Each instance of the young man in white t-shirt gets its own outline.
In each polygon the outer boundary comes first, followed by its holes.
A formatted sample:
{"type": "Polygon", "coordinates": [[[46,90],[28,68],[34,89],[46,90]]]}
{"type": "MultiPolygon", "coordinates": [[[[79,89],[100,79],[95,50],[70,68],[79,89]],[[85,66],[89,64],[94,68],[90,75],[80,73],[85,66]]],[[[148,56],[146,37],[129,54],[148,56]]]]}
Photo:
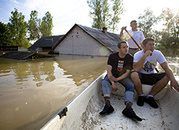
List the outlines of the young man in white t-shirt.
{"type": "Polygon", "coordinates": [[[130,22],[131,30],[128,30],[129,34],[126,33],[128,32],[125,32],[123,33],[124,30],[126,30],[126,27],[122,27],[121,29],[120,36],[119,34],[120,39],[127,41],[129,45],[129,53],[133,55],[135,53],[138,51],[139,51],[139,49],[135,42],[134,43],[134,39],[141,48],[142,48],[141,45],[142,42],[145,38],[143,32],[138,30],[137,21],[135,20],[133,20],[130,22]],[[130,34],[133,38],[133,39],[128,35],[130,34]]]}
{"type": "Polygon", "coordinates": [[[167,63],[166,59],[162,53],[158,50],[155,50],[154,47],[154,40],[151,38],[147,38],[142,42],[143,46],[143,50],[139,51],[138,52],[134,54],[133,67],[134,71],[131,73],[131,77],[134,83],[136,91],[137,91],[138,97],[137,105],[142,106],[143,106],[144,102],[148,103],[148,104],[154,108],[158,108],[158,104],[155,102],[154,97],[154,96],[166,86],[170,79],[171,85],[171,86],[175,88],[178,92],[179,90],[179,85],[174,76],[172,72],[167,63]],[[152,89],[147,96],[144,96],[142,89],[142,84],[154,85],[152,88],[152,89]],[[165,72],[161,73],[155,73],[155,70],[157,63],[158,62],[165,72]]]}

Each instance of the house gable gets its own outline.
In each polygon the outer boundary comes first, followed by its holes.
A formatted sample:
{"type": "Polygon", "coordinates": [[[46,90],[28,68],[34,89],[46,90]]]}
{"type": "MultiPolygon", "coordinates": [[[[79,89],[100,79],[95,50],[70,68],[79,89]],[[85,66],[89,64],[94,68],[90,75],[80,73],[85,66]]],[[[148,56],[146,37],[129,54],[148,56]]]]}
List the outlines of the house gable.
{"type": "Polygon", "coordinates": [[[112,51],[104,45],[90,35],[81,28],[79,26],[75,25],[74,26],[64,37],[59,44],[55,47],[54,51],[55,53],[64,54],[80,55],[84,55],[101,56],[108,56],[112,51]]]}

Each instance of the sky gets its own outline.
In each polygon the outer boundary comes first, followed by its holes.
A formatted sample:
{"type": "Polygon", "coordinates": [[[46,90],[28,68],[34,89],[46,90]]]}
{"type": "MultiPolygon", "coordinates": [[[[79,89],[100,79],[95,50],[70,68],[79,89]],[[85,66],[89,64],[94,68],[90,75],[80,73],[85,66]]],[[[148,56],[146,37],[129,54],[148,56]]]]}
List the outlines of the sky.
{"type": "MultiPolygon", "coordinates": [[[[11,11],[14,11],[14,8],[18,9],[18,11],[22,12],[23,16],[24,14],[27,22],[29,19],[30,13],[33,9],[34,10],[38,11],[38,17],[41,18],[44,16],[47,11],[48,11],[52,14],[53,18],[53,26],[54,26],[52,31],[53,35],[58,35],[65,34],[75,23],[91,27],[92,23],[92,19],[89,14],[90,8],[88,7],[87,0],[0,0],[0,21],[6,23],[8,22],[11,15],[11,11]]],[[[143,14],[144,10],[148,8],[152,10],[155,13],[153,14],[157,16],[162,13],[162,9],[168,8],[172,9],[175,13],[179,13],[179,0],[123,0],[124,9],[124,13],[122,14],[120,23],[118,25],[118,32],[115,33],[119,33],[121,27],[124,26],[129,26],[130,21],[138,18],[140,14],[143,14]]]]}

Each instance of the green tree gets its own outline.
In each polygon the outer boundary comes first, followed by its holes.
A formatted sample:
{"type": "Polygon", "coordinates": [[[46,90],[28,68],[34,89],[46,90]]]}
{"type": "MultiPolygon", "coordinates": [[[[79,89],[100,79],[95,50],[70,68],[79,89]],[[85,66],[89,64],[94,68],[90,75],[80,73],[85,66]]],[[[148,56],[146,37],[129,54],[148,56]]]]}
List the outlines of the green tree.
{"type": "Polygon", "coordinates": [[[40,25],[40,31],[43,37],[44,36],[51,36],[52,34],[53,23],[52,18],[52,14],[51,16],[50,12],[46,12],[45,16],[43,17],[40,25]]]}
{"type": "Polygon", "coordinates": [[[162,18],[164,22],[164,27],[165,25],[164,31],[170,34],[171,34],[171,36],[178,38],[179,36],[179,14],[177,13],[174,14],[171,9],[168,8],[164,10],[163,11],[161,15],[162,18]]]}
{"type": "Polygon", "coordinates": [[[93,20],[93,22],[92,27],[100,29],[104,27],[106,27],[112,30],[113,31],[117,29],[117,23],[119,23],[120,19],[120,14],[122,14],[123,9],[122,0],[89,0],[87,1],[89,8],[90,6],[90,14],[93,20]],[[109,5],[113,4],[112,5],[112,6],[109,5]]]}
{"type": "Polygon", "coordinates": [[[123,12],[123,5],[122,0],[113,0],[113,6],[112,11],[113,9],[112,19],[111,23],[112,27],[112,31],[118,30],[117,29],[117,23],[119,23],[121,18],[120,16],[123,12]]]}
{"type": "Polygon", "coordinates": [[[8,25],[1,22],[0,23],[0,46],[5,46],[10,44],[11,43],[10,40],[9,30],[8,25]]]}
{"type": "Polygon", "coordinates": [[[35,11],[31,11],[30,18],[30,20],[28,22],[28,26],[29,36],[29,40],[35,40],[40,38],[40,32],[39,28],[40,24],[39,26],[40,21],[41,20],[37,18],[38,12],[34,10],[35,11]]]}
{"type": "Polygon", "coordinates": [[[163,11],[161,15],[162,20],[164,23],[164,27],[161,33],[160,32],[161,38],[159,42],[160,44],[159,43],[158,47],[163,50],[166,55],[179,55],[179,14],[176,13],[174,14],[171,9],[167,9],[163,10],[163,11]]]}
{"type": "Polygon", "coordinates": [[[160,19],[161,18],[157,17],[154,15],[152,10],[148,9],[146,9],[145,11],[144,9],[144,14],[138,17],[139,23],[139,29],[140,27],[143,32],[145,37],[154,37],[155,35],[154,36],[154,31],[152,31],[155,24],[157,24],[157,23],[160,19]]]}
{"type": "Polygon", "coordinates": [[[103,27],[102,23],[103,25],[102,20],[102,11],[101,0],[88,0],[87,2],[89,6],[91,9],[90,14],[93,19],[93,22],[92,27],[101,29],[103,27]]]}
{"type": "Polygon", "coordinates": [[[102,3],[102,27],[106,27],[109,28],[110,19],[109,8],[108,0],[103,0],[102,3]]]}
{"type": "Polygon", "coordinates": [[[18,12],[18,11],[16,8],[14,12],[13,10],[11,13],[12,17],[11,15],[9,22],[10,21],[8,24],[10,32],[10,38],[12,42],[11,43],[12,45],[16,45],[20,47],[29,47],[29,42],[27,38],[26,39],[27,27],[27,23],[26,25],[24,14],[23,16],[21,12],[18,12]]]}

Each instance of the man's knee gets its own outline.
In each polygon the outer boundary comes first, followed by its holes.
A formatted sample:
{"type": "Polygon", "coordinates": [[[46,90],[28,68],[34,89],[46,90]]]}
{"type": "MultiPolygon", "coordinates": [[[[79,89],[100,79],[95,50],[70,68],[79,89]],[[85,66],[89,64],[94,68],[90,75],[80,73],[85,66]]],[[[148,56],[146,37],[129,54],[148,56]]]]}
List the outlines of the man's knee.
{"type": "Polygon", "coordinates": [[[164,75],[166,76],[163,77],[164,81],[169,82],[169,80],[168,76],[164,75]]]}
{"type": "Polygon", "coordinates": [[[110,84],[109,81],[108,81],[104,79],[102,79],[102,86],[105,86],[110,84]]]}
{"type": "Polygon", "coordinates": [[[126,91],[132,91],[133,93],[134,89],[134,84],[130,79],[125,81],[127,82],[124,84],[124,85],[126,89],[126,91]]]}
{"type": "Polygon", "coordinates": [[[102,85],[102,92],[104,97],[110,97],[111,91],[111,89],[109,81],[108,81],[104,79],[103,79],[101,83],[102,85]]]}
{"type": "Polygon", "coordinates": [[[168,76],[164,73],[161,74],[159,74],[158,81],[156,82],[158,82],[162,80],[163,82],[167,82],[168,84],[169,80],[168,76]]]}
{"type": "Polygon", "coordinates": [[[108,80],[103,79],[101,83],[102,85],[102,90],[107,92],[111,90],[111,86],[108,80]]]}
{"type": "Polygon", "coordinates": [[[131,77],[132,79],[138,77],[139,77],[138,74],[138,72],[133,70],[132,72],[131,70],[131,77]]]}
{"type": "Polygon", "coordinates": [[[134,84],[132,83],[130,84],[128,84],[127,88],[126,86],[126,91],[130,91],[134,92],[134,84]]]}

